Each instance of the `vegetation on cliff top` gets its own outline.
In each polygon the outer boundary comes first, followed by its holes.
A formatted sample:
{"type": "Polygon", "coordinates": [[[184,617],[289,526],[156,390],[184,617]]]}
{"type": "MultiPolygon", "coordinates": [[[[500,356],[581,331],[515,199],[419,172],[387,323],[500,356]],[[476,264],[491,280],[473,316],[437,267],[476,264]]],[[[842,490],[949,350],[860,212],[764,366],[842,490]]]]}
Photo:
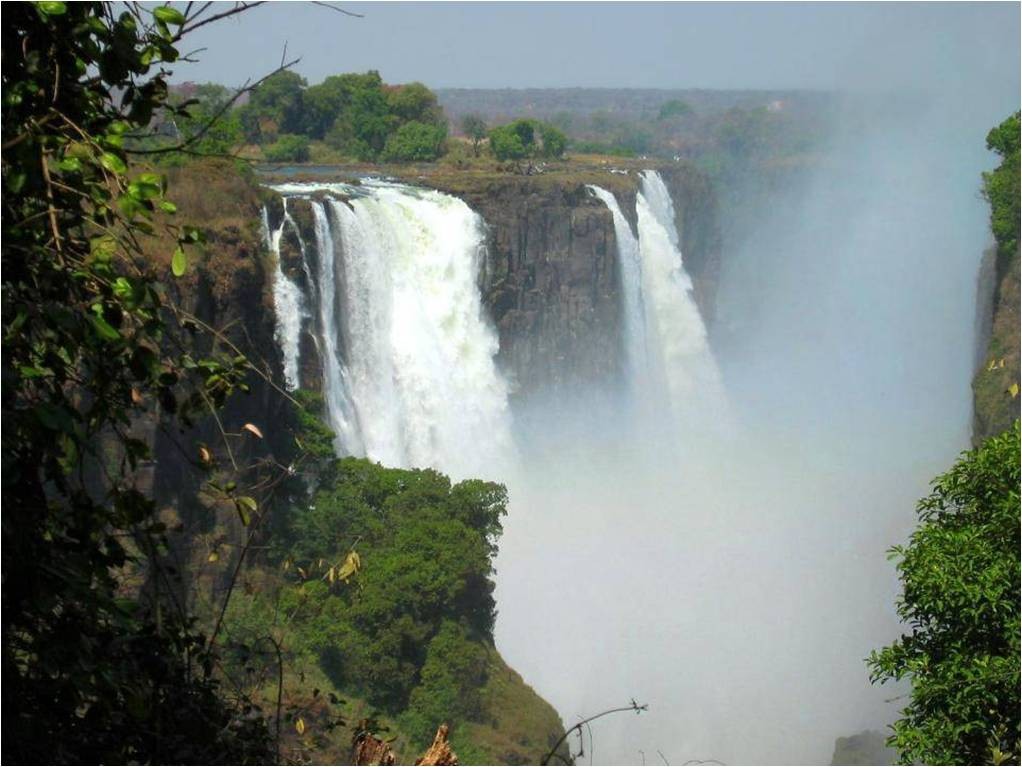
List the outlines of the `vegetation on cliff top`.
{"type": "Polygon", "coordinates": [[[987,148],[997,153],[1002,158],[998,168],[983,175],[984,194],[991,207],[991,226],[998,248],[999,258],[1006,259],[1018,253],[1019,245],[1020,221],[1020,113],[1016,112],[990,131],[986,140],[987,148]]]}
{"type": "MultiPolygon", "coordinates": [[[[526,763],[538,760],[562,732],[557,714],[507,669],[493,645],[492,630],[495,611],[492,561],[508,497],[503,486],[474,479],[455,484],[437,471],[389,469],[361,458],[334,459],[328,431],[311,414],[322,402],[311,392],[297,393],[305,409],[294,409],[291,431],[307,457],[316,456],[286,488],[275,508],[268,550],[245,575],[252,586],[233,599],[225,619],[226,643],[236,649],[231,660],[232,675],[243,679],[253,653],[266,638],[280,651],[285,672],[284,693],[297,702],[289,708],[292,722],[302,721],[301,731],[288,734],[289,745],[316,762],[342,752],[363,716],[388,727],[398,753],[418,753],[428,746],[440,721],[451,725],[451,740],[463,763],[526,763]],[[317,679],[322,692],[310,699],[300,678],[317,679]],[[344,705],[324,707],[322,699],[344,699],[344,705]]],[[[276,695],[274,668],[262,668],[250,678],[251,695],[276,695]]],[[[229,566],[214,561],[213,570],[229,566]]]]}

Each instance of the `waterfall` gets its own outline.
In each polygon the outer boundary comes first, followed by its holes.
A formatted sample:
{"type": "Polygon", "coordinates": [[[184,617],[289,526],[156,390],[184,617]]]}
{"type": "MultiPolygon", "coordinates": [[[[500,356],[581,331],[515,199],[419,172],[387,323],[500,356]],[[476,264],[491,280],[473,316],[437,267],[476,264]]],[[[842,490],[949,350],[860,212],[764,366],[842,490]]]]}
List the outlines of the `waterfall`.
{"type": "Polygon", "coordinates": [[[294,392],[299,386],[300,339],[303,323],[310,317],[305,303],[305,298],[300,287],[286,276],[282,270],[280,260],[280,244],[285,226],[294,224],[288,216],[285,198],[284,209],[284,216],[279,227],[271,233],[266,207],[262,211],[262,231],[267,247],[275,257],[275,267],[273,285],[273,297],[276,320],[275,331],[275,339],[282,351],[284,379],[287,389],[294,392]]]}
{"type": "Polygon", "coordinates": [[[656,171],[648,170],[640,174],[640,188],[636,197],[637,236],[633,234],[614,195],[605,189],[593,186],[588,187],[611,210],[617,239],[620,276],[622,286],[628,383],[633,399],[649,415],[662,418],[662,408],[666,406],[678,426],[691,427],[697,420],[704,425],[726,418],[726,407],[718,370],[709,346],[706,328],[694,298],[692,281],[685,270],[671,197],[663,180],[656,171]]]}
{"type": "Polygon", "coordinates": [[[496,369],[497,336],[485,317],[477,282],[484,249],[485,232],[481,219],[464,202],[448,195],[392,183],[365,180],[360,184],[286,184],[274,188],[285,196],[307,197],[317,191],[317,199],[311,199],[318,255],[317,304],[324,390],[331,426],[338,435],[337,448],[340,454],[364,455],[391,466],[434,466],[457,478],[494,475],[512,456],[507,385],[496,369]]]}
{"type": "Polygon", "coordinates": [[[623,298],[623,336],[629,385],[635,392],[645,388],[641,382],[647,378],[649,365],[645,311],[642,288],[642,270],[639,243],[613,194],[607,190],[594,185],[587,185],[588,189],[605,204],[612,214],[617,250],[621,287],[623,298]]]}
{"type": "Polygon", "coordinates": [[[363,452],[356,422],[356,414],[348,392],[347,375],[340,354],[338,326],[341,320],[335,302],[338,277],[335,267],[335,251],[334,242],[324,205],[321,201],[315,200],[310,203],[313,211],[317,252],[319,256],[317,281],[319,322],[318,331],[322,360],[323,388],[329,424],[334,432],[334,448],[340,454],[359,454],[363,452]]]}
{"type": "Polygon", "coordinates": [[[726,411],[719,371],[709,346],[706,328],[693,294],[693,284],[684,266],[671,198],[664,182],[656,171],[648,170],[640,174],[641,184],[636,203],[643,290],[648,305],[647,320],[650,334],[656,333],[657,366],[675,416],[690,425],[694,419],[725,418],[726,411]]]}

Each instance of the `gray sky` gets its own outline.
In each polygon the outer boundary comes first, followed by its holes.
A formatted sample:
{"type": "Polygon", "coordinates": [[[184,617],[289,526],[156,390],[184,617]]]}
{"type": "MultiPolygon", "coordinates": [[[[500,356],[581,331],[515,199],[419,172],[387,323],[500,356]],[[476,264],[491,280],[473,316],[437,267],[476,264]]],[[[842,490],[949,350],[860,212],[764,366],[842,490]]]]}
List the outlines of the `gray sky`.
{"type": "Polygon", "coordinates": [[[194,33],[186,47],[208,46],[199,64],[178,67],[175,79],[238,84],[266,73],[279,63],[285,41],[290,55],[303,57],[296,69],[313,84],[334,73],[378,69],[387,82],[421,81],[432,87],[547,87],[858,88],[947,85],[950,89],[983,87],[1012,95],[1016,105],[1019,88],[1019,3],[430,3],[339,3],[365,18],[351,18],[305,2],[274,2],[194,33]],[[966,62],[961,71],[948,73],[947,62],[966,62]]]}

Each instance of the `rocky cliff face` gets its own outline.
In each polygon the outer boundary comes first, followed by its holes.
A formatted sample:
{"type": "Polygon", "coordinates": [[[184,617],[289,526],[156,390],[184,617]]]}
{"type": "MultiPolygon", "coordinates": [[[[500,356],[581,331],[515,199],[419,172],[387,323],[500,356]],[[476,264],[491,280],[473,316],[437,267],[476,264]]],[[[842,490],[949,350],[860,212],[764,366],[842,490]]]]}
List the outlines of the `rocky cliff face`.
{"type": "MultiPolygon", "coordinates": [[[[569,392],[581,384],[613,384],[622,372],[621,301],[616,237],[611,212],[585,188],[589,183],[612,191],[634,231],[636,197],[641,169],[655,167],[671,191],[686,269],[693,280],[696,298],[707,321],[712,321],[719,269],[721,244],[715,194],[706,175],[686,164],[622,161],[612,173],[608,167],[557,168],[537,175],[416,168],[414,173],[398,168],[375,169],[411,184],[437,189],[463,199],[485,221],[487,252],[479,283],[484,303],[501,341],[498,362],[520,398],[539,392],[569,392]]],[[[299,234],[288,228],[280,244],[282,270],[309,296],[315,296],[316,286],[309,284],[301,254],[304,243],[306,265],[314,275],[317,265],[314,228],[309,202],[294,198],[288,208],[299,234]]],[[[302,336],[300,377],[303,388],[320,388],[319,359],[312,332],[302,336]]],[[[269,205],[270,227],[278,226],[284,211],[278,199],[269,205]]],[[[352,172],[338,170],[337,177],[351,180],[352,172]]],[[[331,176],[315,175],[320,182],[331,176]]]]}
{"type": "Polygon", "coordinates": [[[982,355],[978,359],[978,369],[973,381],[974,402],[973,441],[978,445],[988,438],[1004,431],[1019,417],[1020,343],[1020,258],[1017,250],[1012,258],[998,259],[993,248],[985,255],[979,289],[980,308],[978,345],[982,355]]]}
{"type": "MultiPolygon", "coordinates": [[[[218,422],[206,417],[183,432],[173,421],[148,423],[155,450],[153,490],[172,535],[170,555],[183,578],[180,588],[184,599],[225,590],[247,533],[232,508],[222,508],[204,497],[203,482],[211,478],[198,461],[198,445],[208,446],[220,467],[237,461],[243,485],[248,465],[287,462],[292,407],[272,382],[283,382],[282,360],[274,333],[273,260],[263,244],[259,217],[265,205],[272,228],[284,214],[279,198],[225,167],[220,170],[193,168],[171,179],[181,219],[205,228],[209,240],[183,279],[164,276],[169,296],[181,309],[221,334],[197,333],[193,340],[195,357],[207,356],[214,345],[243,352],[263,374],[249,377],[250,394],[231,397],[218,422]],[[265,438],[233,440],[233,456],[227,455],[221,431],[241,436],[246,422],[259,426],[265,438]],[[209,559],[210,550],[222,552],[217,560],[209,559]]],[[[501,336],[500,362],[521,387],[521,393],[615,376],[620,365],[617,247],[610,211],[584,189],[591,182],[613,190],[634,227],[637,175],[593,174],[532,176],[502,174],[479,180],[417,180],[461,197],[486,221],[488,254],[480,278],[485,304],[501,336]]],[[[529,763],[559,736],[562,726],[557,713],[494,653],[494,664],[484,695],[495,721],[470,725],[453,746],[486,762],[529,763]]],[[[704,300],[710,301],[716,259],[713,208],[699,174],[681,170],[664,176],[677,196],[678,224],[694,278],[704,300]]],[[[288,207],[298,231],[288,230],[280,245],[281,269],[311,297],[317,289],[307,275],[319,267],[311,205],[295,199],[288,207]]],[[[303,388],[320,389],[322,376],[314,332],[305,332],[302,339],[300,380],[303,388]]]]}
{"type": "MultiPolygon", "coordinates": [[[[620,376],[623,359],[620,332],[621,302],[616,240],[611,212],[585,188],[590,183],[612,191],[634,230],[638,172],[648,164],[619,168],[627,173],[596,169],[532,176],[510,175],[435,175],[421,182],[460,197],[482,216],[488,227],[487,265],[481,278],[484,300],[501,337],[499,361],[521,395],[546,389],[565,390],[582,383],[608,383],[620,376]]],[[[697,299],[705,317],[711,319],[719,266],[720,240],[714,195],[707,178],[690,166],[673,164],[658,168],[672,193],[685,263],[695,286],[697,299]]]]}

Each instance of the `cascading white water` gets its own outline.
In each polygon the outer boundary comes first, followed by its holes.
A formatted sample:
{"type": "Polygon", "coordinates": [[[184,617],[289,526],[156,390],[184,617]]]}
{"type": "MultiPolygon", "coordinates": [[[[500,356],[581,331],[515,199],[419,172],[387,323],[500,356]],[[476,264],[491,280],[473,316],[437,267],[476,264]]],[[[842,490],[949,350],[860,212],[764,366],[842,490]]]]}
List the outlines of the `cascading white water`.
{"type": "Polygon", "coordinates": [[[706,327],[695,300],[692,281],[685,269],[674,219],[673,203],[665,184],[657,171],[648,170],[641,173],[641,187],[636,199],[637,226],[642,273],[642,291],[647,307],[646,314],[648,333],[657,340],[650,346],[658,380],[665,386],[674,416],[689,425],[698,417],[706,425],[705,415],[715,420],[725,418],[724,398],[718,369],[709,346],[706,327]]]}
{"type": "Polygon", "coordinates": [[[646,323],[642,284],[642,271],[639,243],[613,194],[606,189],[593,185],[587,185],[588,189],[608,207],[613,218],[623,299],[623,339],[630,387],[635,393],[646,389],[643,381],[648,377],[649,369],[646,323]]]}
{"type": "Polygon", "coordinates": [[[280,244],[285,226],[294,224],[287,212],[286,197],[284,203],[284,216],[279,227],[271,233],[266,207],[262,211],[262,227],[264,239],[269,250],[275,257],[275,266],[273,286],[273,296],[276,319],[275,338],[282,351],[284,377],[286,388],[294,392],[299,386],[300,339],[303,322],[309,318],[304,295],[300,287],[286,276],[282,270],[280,260],[280,244]]]}
{"type": "Polygon", "coordinates": [[[318,260],[318,273],[317,277],[320,345],[322,360],[324,397],[326,404],[329,423],[335,433],[334,444],[335,450],[342,454],[363,454],[363,448],[356,420],[355,409],[348,393],[347,374],[340,355],[338,327],[340,323],[340,316],[336,306],[338,274],[335,268],[335,253],[334,240],[324,205],[321,201],[314,200],[310,202],[313,212],[318,260]]]}
{"type": "Polygon", "coordinates": [[[501,476],[512,454],[507,386],[495,367],[498,339],[484,317],[477,281],[484,241],[483,221],[462,201],[441,193],[366,179],[360,186],[295,184],[276,187],[283,195],[307,195],[316,190],[348,199],[312,200],[320,267],[317,277],[325,389],[331,423],[338,435],[338,452],[366,456],[392,466],[435,466],[456,478],[501,476]]]}
{"type": "Polygon", "coordinates": [[[617,243],[625,322],[624,338],[630,390],[633,398],[654,418],[660,417],[662,407],[667,406],[678,421],[690,426],[695,418],[718,420],[724,417],[725,408],[719,373],[709,347],[706,328],[692,293],[692,282],[685,270],[674,219],[673,203],[665,184],[657,171],[644,171],[640,176],[641,186],[636,198],[637,236],[633,233],[614,195],[607,190],[594,186],[587,187],[611,210],[617,243]]]}

